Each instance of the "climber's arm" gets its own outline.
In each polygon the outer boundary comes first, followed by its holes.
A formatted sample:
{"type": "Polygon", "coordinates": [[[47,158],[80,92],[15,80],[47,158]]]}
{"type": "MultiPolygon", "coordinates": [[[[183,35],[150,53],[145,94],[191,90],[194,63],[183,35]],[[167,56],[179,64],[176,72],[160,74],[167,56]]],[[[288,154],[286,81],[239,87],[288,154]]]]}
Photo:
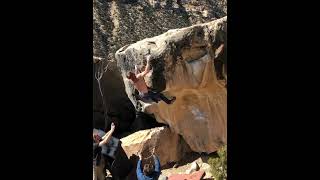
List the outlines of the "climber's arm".
{"type": "Polygon", "coordinates": [[[99,146],[103,146],[101,145],[108,143],[111,138],[113,133],[115,129],[115,126],[112,122],[111,126],[111,130],[106,133],[102,138],[102,140],[99,144],[99,146]]]}
{"type": "Polygon", "coordinates": [[[140,169],[142,169],[141,166],[141,160],[140,158],[137,164],[136,173],[138,179],[144,179],[143,176],[142,170],[140,169]]]}
{"type": "Polygon", "coordinates": [[[215,58],[217,58],[223,50],[224,46],[224,44],[221,44],[217,49],[215,52],[215,58]]]}
{"type": "Polygon", "coordinates": [[[135,66],[135,75],[139,74],[139,70],[136,64],[135,66]]]}
{"type": "Polygon", "coordinates": [[[150,70],[150,56],[147,56],[147,63],[144,71],[136,75],[137,78],[140,78],[145,76],[150,70]]]}

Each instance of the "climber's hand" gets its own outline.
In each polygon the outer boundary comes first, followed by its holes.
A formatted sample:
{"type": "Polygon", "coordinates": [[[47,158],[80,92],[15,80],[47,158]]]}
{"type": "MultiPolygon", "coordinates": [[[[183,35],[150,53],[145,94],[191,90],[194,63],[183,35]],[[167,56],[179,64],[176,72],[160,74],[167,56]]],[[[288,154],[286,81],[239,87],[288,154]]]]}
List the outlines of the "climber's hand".
{"type": "Polygon", "coordinates": [[[146,55],[146,58],[147,62],[150,62],[151,58],[151,55],[146,55]]]}
{"type": "Polygon", "coordinates": [[[113,122],[111,124],[111,130],[114,131],[115,130],[115,126],[113,122]]]}

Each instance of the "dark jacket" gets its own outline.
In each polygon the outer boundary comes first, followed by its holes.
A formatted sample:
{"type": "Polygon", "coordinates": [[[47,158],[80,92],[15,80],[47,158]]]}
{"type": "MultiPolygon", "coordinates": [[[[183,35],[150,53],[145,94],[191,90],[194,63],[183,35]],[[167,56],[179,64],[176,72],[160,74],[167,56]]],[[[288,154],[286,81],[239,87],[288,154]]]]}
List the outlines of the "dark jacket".
{"type": "Polygon", "coordinates": [[[96,164],[94,165],[98,165],[100,164],[101,156],[101,147],[99,147],[99,143],[93,142],[93,160],[94,160],[96,164]]]}
{"type": "Polygon", "coordinates": [[[136,172],[137,176],[137,179],[140,180],[157,180],[160,175],[161,171],[160,166],[160,162],[158,158],[159,157],[154,156],[153,155],[155,164],[154,167],[155,167],[154,172],[149,176],[145,176],[143,173],[142,167],[143,168],[142,166],[141,168],[141,160],[138,161],[137,166],[136,172]]]}

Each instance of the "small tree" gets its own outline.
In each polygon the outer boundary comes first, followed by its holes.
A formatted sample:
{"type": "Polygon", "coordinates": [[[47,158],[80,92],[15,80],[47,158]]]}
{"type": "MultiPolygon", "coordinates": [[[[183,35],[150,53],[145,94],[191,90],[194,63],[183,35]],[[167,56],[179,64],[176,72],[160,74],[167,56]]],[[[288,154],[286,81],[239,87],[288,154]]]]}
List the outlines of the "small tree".
{"type": "Polygon", "coordinates": [[[208,161],[211,167],[211,172],[214,177],[215,180],[226,180],[227,178],[227,147],[226,145],[222,147],[217,151],[217,155],[213,157],[209,158],[209,160],[208,161]]]}

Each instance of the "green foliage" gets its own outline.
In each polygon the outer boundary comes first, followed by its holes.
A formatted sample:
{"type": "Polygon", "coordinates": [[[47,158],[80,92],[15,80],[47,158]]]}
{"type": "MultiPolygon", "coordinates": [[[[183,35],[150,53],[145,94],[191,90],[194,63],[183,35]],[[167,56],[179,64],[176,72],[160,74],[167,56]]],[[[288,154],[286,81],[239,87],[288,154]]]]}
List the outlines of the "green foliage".
{"type": "Polygon", "coordinates": [[[211,172],[215,179],[216,180],[226,180],[227,178],[227,146],[223,146],[223,147],[219,149],[215,155],[209,158],[208,163],[210,164],[211,168],[211,172]]]}

